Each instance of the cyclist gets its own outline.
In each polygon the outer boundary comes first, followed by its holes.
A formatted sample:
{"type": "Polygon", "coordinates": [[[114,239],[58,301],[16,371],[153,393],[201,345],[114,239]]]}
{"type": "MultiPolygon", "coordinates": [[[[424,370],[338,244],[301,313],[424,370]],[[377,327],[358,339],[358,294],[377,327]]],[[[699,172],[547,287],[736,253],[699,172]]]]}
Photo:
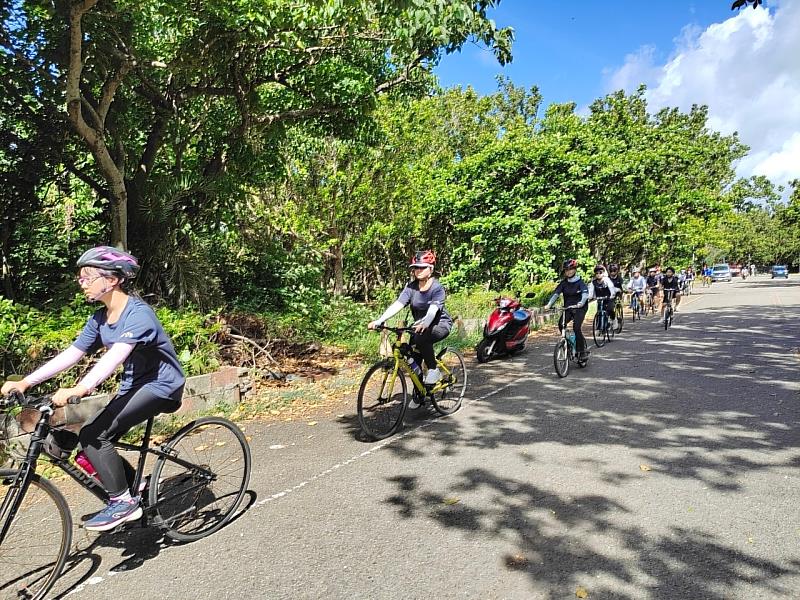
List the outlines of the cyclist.
{"type": "MultiPolygon", "coordinates": [[[[433,385],[441,379],[442,375],[437,365],[433,347],[435,342],[441,341],[449,335],[453,322],[445,307],[445,290],[432,275],[436,260],[435,254],[429,250],[416,252],[409,266],[414,277],[404,288],[396,301],[377,319],[368,324],[368,329],[376,329],[409,305],[414,319],[412,340],[428,369],[422,382],[428,385],[433,385]]],[[[413,398],[408,407],[415,410],[420,404],[413,398]]]]}
{"type": "MultiPolygon", "coordinates": [[[[635,296],[636,296],[641,308],[642,296],[646,290],[647,283],[645,278],[641,274],[641,270],[637,267],[633,267],[632,276],[627,285],[628,290],[635,296]]],[[[633,302],[631,298],[631,307],[632,309],[633,302]]]]}
{"type": "Polygon", "coordinates": [[[690,266],[687,269],[686,273],[686,277],[685,288],[688,293],[692,290],[694,279],[695,281],[695,275],[694,268],[690,266]]]}
{"type": "Polygon", "coordinates": [[[576,347],[580,360],[586,360],[589,355],[585,338],[581,330],[581,326],[586,315],[589,291],[587,286],[577,273],[578,260],[568,259],[562,264],[564,277],[555,290],[545,307],[548,311],[557,300],[559,295],[563,294],[565,307],[574,307],[564,311],[563,323],[559,321],[559,328],[566,327],[569,322],[573,320],[573,329],[575,333],[576,347]]]}
{"type": "MultiPolygon", "coordinates": [[[[666,299],[666,291],[672,291],[674,300],[673,311],[677,312],[678,305],[680,304],[681,291],[679,278],[675,276],[675,270],[671,267],[667,267],[665,274],[661,281],[661,287],[665,294],[666,299]]],[[[662,302],[661,309],[661,321],[663,322],[664,318],[665,306],[662,302]]]]}
{"type": "Polygon", "coordinates": [[[603,265],[597,265],[594,269],[594,277],[588,286],[589,294],[589,300],[606,298],[610,299],[602,304],[607,318],[613,317],[613,308],[612,303],[618,291],[612,281],[607,275],[603,265]]]}
{"type": "MultiPolygon", "coordinates": [[[[611,315],[614,315],[617,302],[620,302],[623,291],[623,278],[619,268],[619,265],[615,263],[611,263],[608,268],[609,278],[616,289],[616,293],[611,301],[609,310],[611,315]]],[[[616,322],[616,317],[614,317],[614,326],[615,328],[619,325],[616,322]]]]}
{"type": "Polygon", "coordinates": [[[658,304],[659,286],[660,278],[655,267],[653,267],[648,270],[648,275],[646,279],[647,290],[647,295],[652,298],[653,304],[655,308],[658,308],[658,304]]]}
{"type": "Polygon", "coordinates": [[[107,507],[90,518],[84,526],[87,530],[105,531],[125,522],[139,519],[142,515],[139,498],[132,496],[126,472],[134,470],[117,452],[112,444],[133,427],[157,414],[174,412],[180,407],[185,378],[174,348],[151,307],[132,290],[131,283],[139,268],[136,257],[106,245],[89,249],[78,259],[79,275],[77,279],[87,300],[105,305],[91,316],[81,333],[71,346],[21,381],[4,383],[0,392],[5,395],[14,390],[25,393],[28,388],[43,382],[75,365],[81,358],[104,347],[109,348],[95,365],[74,387],[57,389],[52,399],[54,406],[64,406],[71,396],[83,397],[93,391],[121,365],[123,369],[120,387],[110,403],[83,425],[78,436],[83,451],[93,466],[110,499],[107,507]]]}

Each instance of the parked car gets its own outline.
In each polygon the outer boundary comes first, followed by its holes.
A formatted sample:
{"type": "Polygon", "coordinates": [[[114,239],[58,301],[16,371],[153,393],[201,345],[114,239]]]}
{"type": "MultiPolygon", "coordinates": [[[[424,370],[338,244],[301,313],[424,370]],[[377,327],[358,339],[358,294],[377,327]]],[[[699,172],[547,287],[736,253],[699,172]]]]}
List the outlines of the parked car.
{"type": "Polygon", "coordinates": [[[771,278],[773,279],[777,277],[780,277],[788,279],[789,274],[788,269],[786,265],[773,265],[771,269],[771,278]]]}
{"type": "Polygon", "coordinates": [[[730,267],[726,264],[717,264],[712,267],[712,271],[711,275],[712,281],[716,282],[721,281],[725,281],[730,282],[732,279],[730,267]]]}
{"type": "Polygon", "coordinates": [[[729,264],[729,267],[731,274],[732,277],[737,277],[741,276],[741,274],[742,268],[740,264],[729,264]]]}

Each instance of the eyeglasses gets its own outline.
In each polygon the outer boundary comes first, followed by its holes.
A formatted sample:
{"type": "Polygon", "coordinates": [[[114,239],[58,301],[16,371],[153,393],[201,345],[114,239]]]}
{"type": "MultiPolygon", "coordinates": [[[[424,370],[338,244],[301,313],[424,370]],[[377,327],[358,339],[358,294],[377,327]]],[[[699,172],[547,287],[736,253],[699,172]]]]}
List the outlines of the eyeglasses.
{"type": "Polygon", "coordinates": [[[93,277],[77,276],[76,280],[79,285],[85,285],[83,284],[91,285],[95,281],[103,277],[102,275],[98,275],[93,277]]]}

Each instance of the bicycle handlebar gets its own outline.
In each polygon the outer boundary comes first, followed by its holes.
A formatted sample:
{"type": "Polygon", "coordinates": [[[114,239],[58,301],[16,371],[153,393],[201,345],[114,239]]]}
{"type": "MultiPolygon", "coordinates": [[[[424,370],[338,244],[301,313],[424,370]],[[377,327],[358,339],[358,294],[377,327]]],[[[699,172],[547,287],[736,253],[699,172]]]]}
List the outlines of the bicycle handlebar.
{"type": "MultiPolygon", "coordinates": [[[[14,390],[0,400],[0,410],[13,408],[17,406],[25,408],[53,407],[52,398],[53,394],[49,394],[41,396],[26,395],[16,390],[14,390]]],[[[67,399],[67,405],[76,405],[81,403],[82,398],[77,396],[72,396],[67,399]]]]}
{"type": "Polygon", "coordinates": [[[398,334],[402,334],[404,332],[414,332],[413,327],[392,327],[382,324],[383,325],[376,326],[374,330],[376,331],[385,330],[391,331],[398,334]]]}

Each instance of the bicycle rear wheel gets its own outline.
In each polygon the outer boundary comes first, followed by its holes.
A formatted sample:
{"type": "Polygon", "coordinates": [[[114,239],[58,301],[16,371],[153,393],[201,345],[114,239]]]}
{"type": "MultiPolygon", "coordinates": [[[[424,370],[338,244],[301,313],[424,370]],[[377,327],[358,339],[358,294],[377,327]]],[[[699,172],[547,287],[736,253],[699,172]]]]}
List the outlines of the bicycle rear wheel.
{"type": "Polygon", "coordinates": [[[599,312],[595,314],[593,321],[593,336],[595,344],[598,348],[603,347],[606,342],[602,316],[599,312]]]}
{"type": "Polygon", "coordinates": [[[615,310],[615,316],[617,320],[617,326],[615,332],[616,334],[620,334],[623,329],[624,312],[622,309],[621,298],[617,303],[615,310]]]}
{"type": "Polygon", "coordinates": [[[460,408],[467,384],[467,372],[463,358],[459,352],[452,348],[443,348],[437,358],[437,362],[447,386],[431,395],[432,402],[435,409],[440,415],[450,415],[460,408]]]}
{"type": "Polygon", "coordinates": [[[388,359],[375,364],[367,372],[362,380],[358,394],[357,405],[357,414],[359,423],[364,434],[374,440],[384,439],[397,431],[401,425],[407,406],[407,386],[404,374],[397,366],[394,359],[388,359]]]}
{"type": "Polygon", "coordinates": [[[163,450],[171,456],[193,464],[190,468],[161,455],[156,461],[150,481],[149,504],[155,514],[154,522],[165,530],[166,536],[181,542],[195,541],[220,529],[232,518],[244,497],[249,482],[251,467],[251,455],[249,446],[243,432],[233,423],[221,417],[203,417],[186,425],[167,442],[163,450]]]}
{"type": "Polygon", "coordinates": [[[557,375],[562,378],[568,374],[569,368],[569,353],[567,340],[562,338],[556,345],[554,352],[554,366],[557,375]]]}
{"type": "Polygon", "coordinates": [[[0,470],[0,532],[8,520],[12,519],[6,535],[0,544],[0,598],[22,598],[38,600],[45,597],[61,574],[70,549],[72,534],[72,521],[68,506],[63,496],[49,481],[34,474],[26,491],[14,514],[11,509],[18,502],[20,490],[13,484],[20,472],[16,470],[0,470]]]}

